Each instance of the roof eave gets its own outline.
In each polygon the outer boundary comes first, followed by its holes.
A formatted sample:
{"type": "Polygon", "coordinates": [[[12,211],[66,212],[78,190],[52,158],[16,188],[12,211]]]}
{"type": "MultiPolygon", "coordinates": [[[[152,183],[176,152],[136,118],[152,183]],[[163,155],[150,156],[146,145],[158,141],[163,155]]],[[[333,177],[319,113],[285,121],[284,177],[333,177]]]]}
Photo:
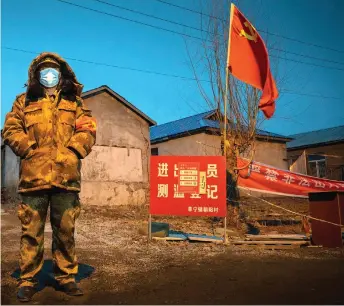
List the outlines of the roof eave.
{"type": "Polygon", "coordinates": [[[103,92],[106,92],[121,102],[138,115],[149,123],[149,126],[153,126],[157,125],[156,121],[155,121],[141,111],[123,97],[118,94],[112,90],[112,89],[105,85],[85,92],[80,96],[84,99],[94,96],[103,92]]]}
{"type": "Polygon", "coordinates": [[[211,128],[207,127],[202,127],[200,128],[176,134],[166,136],[151,140],[151,143],[152,145],[164,142],[171,140],[180,138],[197,134],[204,132],[208,130],[212,130],[211,128]]]}
{"type": "Polygon", "coordinates": [[[281,142],[285,142],[286,143],[293,140],[292,138],[282,137],[272,136],[262,135],[256,134],[256,138],[261,139],[268,140],[272,140],[281,142]]]}
{"type": "Polygon", "coordinates": [[[340,140],[333,141],[318,143],[314,144],[306,145],[291,147],[287,147],[288,152],[289,151],[304,149],[317,147],[322,146],[326,146],[336,144],[344,143],[344,139],[340,140]]]}
{"type": "MultiPolygon", "coordinates": [[[[156,144],[171,140],[180,138],[196,134],[208,131],[219,135],[221,134],[219,128],[209,127],[202,127],[200,128],[176,134],[166,136],[158,138],[153,140],[151,138],[151,145],[156,144]]],[[[289,138],[277,137],[270,136],[256,135],[257,138],[268,140],[272,141],[272,140],[286,143],[288,141],[293,140],[289,138]]]]}

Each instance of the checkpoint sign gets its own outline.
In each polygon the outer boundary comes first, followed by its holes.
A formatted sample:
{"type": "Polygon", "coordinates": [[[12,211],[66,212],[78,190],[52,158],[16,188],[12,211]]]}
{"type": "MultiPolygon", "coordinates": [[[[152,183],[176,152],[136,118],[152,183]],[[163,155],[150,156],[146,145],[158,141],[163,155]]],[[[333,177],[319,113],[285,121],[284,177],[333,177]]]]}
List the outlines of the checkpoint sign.
{"type": "Polygon", "coordinates": [[[225,217],[227,212],[226,199],[226,173],[225,160],[223,156],[151,156],[150,169],[150,214],[157,215],[201,216],[212,216],[225,217]]]}
{"type": "Polygon", "coordinates": [[[178,191],[184,193],[199,193],[199,168],[200,164],[196,162],[180,162],[182,163],[178,163],[177,169],[178,173],[178,191]]]}

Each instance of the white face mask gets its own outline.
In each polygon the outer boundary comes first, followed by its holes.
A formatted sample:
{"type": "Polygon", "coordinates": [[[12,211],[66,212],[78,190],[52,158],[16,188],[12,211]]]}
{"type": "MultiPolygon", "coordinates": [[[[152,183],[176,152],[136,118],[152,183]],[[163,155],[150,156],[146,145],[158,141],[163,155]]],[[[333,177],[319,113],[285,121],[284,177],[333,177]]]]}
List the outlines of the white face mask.
{"type": "Polygon", "coordinates": [[[48,88],[51,88],[56,86],[59,82],[60,75],[59,71],[53,68],[45,68],[40,71],[40,83],[44,86],[48,88]]]}

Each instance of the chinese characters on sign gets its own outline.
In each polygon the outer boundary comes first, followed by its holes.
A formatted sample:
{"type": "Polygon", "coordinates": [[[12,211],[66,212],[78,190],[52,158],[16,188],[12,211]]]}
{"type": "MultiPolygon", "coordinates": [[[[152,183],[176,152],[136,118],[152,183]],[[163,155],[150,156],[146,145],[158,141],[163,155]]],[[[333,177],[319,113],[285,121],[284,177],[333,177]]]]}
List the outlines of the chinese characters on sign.
{"type": "Polygon", "coordinates": [[[179,169],[179,191],[185,193],[198,193],[199,191],[199,163],[194,162],[184,163],[186,162],[182,163],[179,163],[178,167],[179,169]]]}
{"type": "MultiPolygon", "coordinates": [[[[309,192],[326,191],[333,191],[335,190],[344,191],[344,183],[342,182],[313,177],[291,172],[286,170],[279,169],[255,162],[250,164],[250,171],[247,169],[241,170],[238,181],[238,186],[262,192],[277,194],[283,194],[283,195],[307,197],[309,192]]],[[[239,167],[247,164],[247,160],[239,159],[238,164],[239,167]]]]}
{"type": "Polygon", "coordinates": [[[194,206],[196,207],[189,206],[188,209],[189,212],[201,212],[199,213],[206,212],[204,213],[211,212],[215,212],[217,213],[219,208],[217,207],[208,207],[194,206]]]}
{"type": "Polygon", "coordinates": [[[222,156],[196,156],[192,157],[178,156],[151,156],[151,175],[150,179],[151,189],[151,200],[150,211],[152,214],[173,215],[226,216],[226,178],[225,161],[222,156]]]}

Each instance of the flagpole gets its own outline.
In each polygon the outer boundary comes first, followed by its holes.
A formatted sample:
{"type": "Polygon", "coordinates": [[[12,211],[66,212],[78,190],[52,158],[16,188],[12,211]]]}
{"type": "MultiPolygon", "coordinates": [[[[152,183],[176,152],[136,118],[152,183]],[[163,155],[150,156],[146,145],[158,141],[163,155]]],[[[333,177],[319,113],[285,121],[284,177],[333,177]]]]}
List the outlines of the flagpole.
{"type": "Polygon", "coordinates": [[[234,9],[234,5],[235,4],[231,3],[230,13],[229,30],[228,44],[227,55],[226,75],[225,79],[226,83],[225,88],[225,94],[224,113],[224,130],[223,134],[224,140],[223,138],[224,144],[224,154],[226,160],[227,149],[226,145],[227,127],[227,113],[228,93],[228,89],[229,69],[228,70],[229,65],[230,51],[231,33],[233,16],[234,9]]]}
{"type": "MultiPolygon", "coordinates": [[[[232,24],[234,9],[234,5],[235,4],[231,3],[230,13],[229,30],[228,45],[227,54],[226,75],[225,79],[226,83],[225,89],[225,93],[224,114],[224,126],[223,137],[224,149],[225,165],[227,165],[227,161],[226,162],[227,156],[227,149],[226,145],[227,137],[227,113],[228,93],[228,89],[229,69],[228,70],[229,65],[230,45],[232,24]]],[[[224,243],[228,242],[227,241],[227,235],[226,231],[227,223],[227,215],[224,219],[224,243]]],[[[227,172],[227,166],[226,167],[226,174],[227,172]]],[[[226,181],[227,183],[227,178],[226,181]]],[[[227,203],[227,198],[226,201],[227,203]]]]}

